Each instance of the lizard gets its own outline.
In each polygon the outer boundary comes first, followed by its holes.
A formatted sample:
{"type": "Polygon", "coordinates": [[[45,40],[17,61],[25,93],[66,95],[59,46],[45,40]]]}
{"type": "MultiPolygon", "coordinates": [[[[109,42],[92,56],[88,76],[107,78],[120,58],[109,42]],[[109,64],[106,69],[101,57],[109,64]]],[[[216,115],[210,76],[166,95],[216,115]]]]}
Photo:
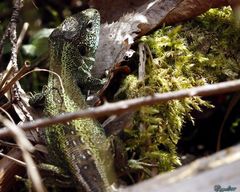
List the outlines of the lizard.
{"type": "MultiPolygon", "coordinates": [[[[48,116],[53,116],[67,112],[73,112],[80,109],[84,109],[88,107],[85,100],[86,94],[88,88],[98,88],[101,84],[101,80],[92,77],[90,73],[91,69],[95,62],[95,55],[98,44],[100,25],[100,16],[98,11],[94,9],[88,9],[66,18],[61,25],[54,30],[49,37],[50,62],[49,69],[59,75],[62,80],[62,87],[57,76],[50,73],[48,79],[48,89],[45,102],[44,114],[48,116]]],[[[100,192],[111,191],[112,187],[116,180],[115,172],[113,164],[113,157],[111,150],[110,142],[106,136],[103,129],[97,121],[88,118],[71,121],[65,124],[60,124],[51,126],[45,129],[45,138],[49,152],[52,157],[53,163],[64,170],[71,176],[76,184],[78,190],[88,192],[100,192]]]]}

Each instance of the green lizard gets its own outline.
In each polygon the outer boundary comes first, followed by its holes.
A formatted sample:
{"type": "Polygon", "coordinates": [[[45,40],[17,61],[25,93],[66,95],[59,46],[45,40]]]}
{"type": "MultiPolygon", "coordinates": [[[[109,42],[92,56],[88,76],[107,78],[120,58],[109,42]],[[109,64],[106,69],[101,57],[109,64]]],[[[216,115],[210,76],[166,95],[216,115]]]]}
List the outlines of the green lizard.
{"type": "MultiPolygon", "coordinates": [[[[50,43],[50,69],[56,73],[61,77],[64,86],[62,87],[56,75],[50,74],[48,82],[48,92],[46,98],[44,113],[49,116],[53,116],[65,112],[72,112],[81,109],[87,108],[85,101],[85,95],[89,87],[95,88],[101,84],[100,80],[91,77],[90,71],[95,62],[95,53],[98,45],[98,41],[100,26],[100,16],[97,10],[93,9],[88,9],[66,19],[60,26],[53,31],[49,39],[50,43]]],[[[46,129],[45,134],[46,140],[50,153],[53,157],[54,164],[64,169],[70,175],[74,177],[78,190],[89,192],[103,192],[111,190],[111,186],[115,181],[115,172],[113,166],[113,156],[111,153],[109,140],[106,137],[102,128],[98,123],[91,119],[80,119],[65,124],[55,125],[46,129]]]]}

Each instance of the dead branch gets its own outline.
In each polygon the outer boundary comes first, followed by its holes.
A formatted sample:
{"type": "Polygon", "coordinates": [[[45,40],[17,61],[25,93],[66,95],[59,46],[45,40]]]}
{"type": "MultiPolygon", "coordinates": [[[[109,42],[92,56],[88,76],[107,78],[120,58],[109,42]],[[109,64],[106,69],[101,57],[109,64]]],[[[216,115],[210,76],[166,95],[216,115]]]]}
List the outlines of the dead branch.
{"type": "MultiPolygon", "coordinates": [[[[41,128],[55,124],[67,122],[79,118],[83,118],[90,117],[94,118],[107,115],[120,114],[129,111],[134,111],[138,109],[143,106],[156,104],[169,101],[175,99],[182,99],[187,97],[200,96],[207,96],[226,93],[233,92],[240,90],[240,80],[231,80],[233,81],[224,82],[208,85],[201,86],[197,87],[164,93],[156,93],[151,96],[143,97],[127,100],[125,100],[113,103],[105,103],[104,105],[97,107],[89,108],[85,110],[80,110],[75,112],[69,113],[61,114],[57,116],[39,119],[31,122],[26,122],[18,127],[26,131],[37,128],[41,128]]],[[[0,138],[3,138],[11,136],[11,132],[5,127],[0,129],[0,138]]]]}

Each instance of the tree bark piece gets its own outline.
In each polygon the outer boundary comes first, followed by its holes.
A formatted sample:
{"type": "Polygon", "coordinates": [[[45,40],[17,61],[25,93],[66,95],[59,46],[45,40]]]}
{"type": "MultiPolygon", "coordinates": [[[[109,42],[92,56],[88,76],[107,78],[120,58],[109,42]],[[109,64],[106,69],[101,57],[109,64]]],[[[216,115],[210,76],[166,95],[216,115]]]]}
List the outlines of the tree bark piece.
{"type": "Polygon", "coordinates": [[[155,192],[159,191],[166,192],[188,192],[211,191],[225,191],[240,191],[240,145],[237,145],[226,149],[207,157],[199,159],[187,165],[177,169],[175,171],[159,175],[151,179],[142,182],[131,187],[126,188],[121,190],[121,192],[155,192]]]}

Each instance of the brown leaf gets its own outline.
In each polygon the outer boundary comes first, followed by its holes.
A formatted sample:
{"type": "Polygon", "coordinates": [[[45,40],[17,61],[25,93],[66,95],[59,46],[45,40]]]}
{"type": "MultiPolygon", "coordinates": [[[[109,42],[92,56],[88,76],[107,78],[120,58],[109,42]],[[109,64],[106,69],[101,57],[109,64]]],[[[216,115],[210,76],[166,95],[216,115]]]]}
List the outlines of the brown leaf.
{"type": "Polygon", "coordinates": [[[133,0],[90,0],[89,4],[99,10],[101,17],[103,23],[106,22],[110,23],[114,21],[116,21],[122,16],[127,13],[131,13],[136,11],[139,7],[149,1],[150,0],[137,0],[139,1],[133,0]]]}

